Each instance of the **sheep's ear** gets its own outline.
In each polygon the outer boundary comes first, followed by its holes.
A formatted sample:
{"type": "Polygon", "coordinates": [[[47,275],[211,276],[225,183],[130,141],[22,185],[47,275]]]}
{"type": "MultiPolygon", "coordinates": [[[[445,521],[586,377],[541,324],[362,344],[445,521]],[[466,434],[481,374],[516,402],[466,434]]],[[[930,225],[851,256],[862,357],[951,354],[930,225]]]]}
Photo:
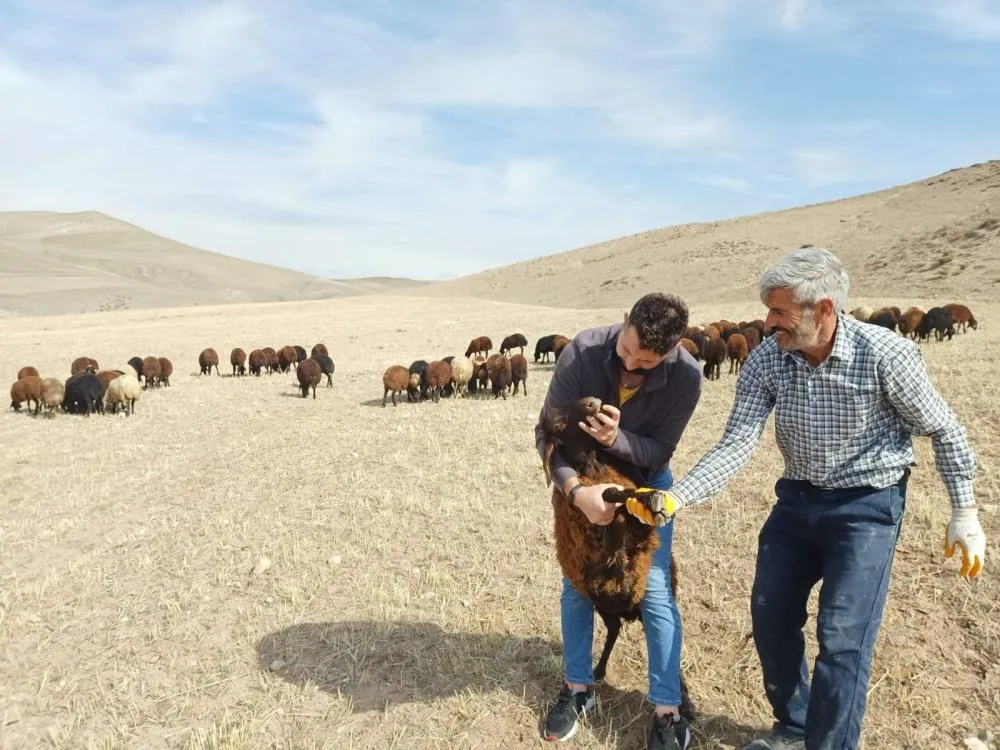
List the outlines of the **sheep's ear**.
{"type": "Polygon", "coordinates": [[[552,481],[551,470],[551,458],[557,447],[555,443],[550,442],[545,445],[545,457],[543,463],[543,468],[545,475],[546,487],[550,486],[552,481]]]}

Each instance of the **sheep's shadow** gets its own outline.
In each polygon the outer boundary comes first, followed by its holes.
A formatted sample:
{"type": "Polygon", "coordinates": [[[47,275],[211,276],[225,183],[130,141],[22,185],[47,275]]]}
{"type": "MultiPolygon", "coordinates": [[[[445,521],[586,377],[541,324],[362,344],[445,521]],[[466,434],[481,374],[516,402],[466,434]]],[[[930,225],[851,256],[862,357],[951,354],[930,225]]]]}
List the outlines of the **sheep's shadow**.
{"type": "MultiPolygon", "coordinates": [[[[382,407],[382,398],[379,397],[360,402],[359,405],[365,407],[382,407]]],[[[419,401],[409,401],[405,395],[401,397],[397,396],[397,404],[400,406],[414,406],[422,402],[419,401]]],[[[386,408],[392,408],[393,406],[390,396],[386,401],[386,408]]]]}
{"type": "MultiPolygon", "coordinates": [[[[538,637],[521,637],[491,633],[450,632],[431,622],[404,622],[345,621],[296,624],[264,636],[257,644],[259,668],[295,685],[308,683],[350,701],[354,713],[381,711],[402,703],[425,703],[471,691],[485,693],[500,690],[521,698],[537,717],[534,729],[540,733],[542,720],[553,701],[560,684],[561,645],[538,637]]],[[[639,691],[625,691],[603,682],[597,687],[598,707],[588,715],[589,732],[621,749],[645,747],[651,719],[651,707],[639,691]]],[[[751,740],[757,730],[718,716],[707,716],[694,726],[691,750],[709,750],[719,741],[737,745],[751,740]]]]}

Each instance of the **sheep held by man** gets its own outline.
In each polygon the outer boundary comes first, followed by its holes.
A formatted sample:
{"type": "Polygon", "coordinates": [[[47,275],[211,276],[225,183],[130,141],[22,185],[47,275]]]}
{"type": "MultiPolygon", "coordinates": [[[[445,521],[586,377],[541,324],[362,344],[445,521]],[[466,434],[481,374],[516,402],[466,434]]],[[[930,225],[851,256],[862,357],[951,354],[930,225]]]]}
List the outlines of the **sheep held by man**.
{"type": "Polygon", "coordinates": [[[123,407],[125,415],[130,416],[134,414],[135,403],[140,397],[142,389],[138,379],[130,374],[124,374],[108,383],[104,399],[105,409],[110,407],[112,414],[117,413],[119,406],[123,407]]]}
{"type": "MultiPolygon", "coordinates": [[[[607,637],[594,671],[595,681],[604,678],[609,657],[620,633],[623,622],[641,621],[641,603],[645,594],[649,569],[660,543],[657,526],[670,521],[665,512],[664,494],[654,489],[639,488],[615,459],[605,452],[592,436],[580,429],[579,424],[601,412],[602,403],[598,398],[586,397],[569,404],[553,405],[544,410],[540,420],[545,434],[544,468],[547,487],[552,485],[556,555],[562,572],[578,592],[592,602],[607,629],[607,637]],[[551,460],[557,452],[576,471],[582,485],[615,484],[625,489],[607,488],[602,495],[606,503],[619,504],[609,525],[603,526],[592,524],[583,513],[571,506],[560,488],[551,482],[551,460]],[[656,525],[643,523],[634,514],[635,509],[652,517],[656,525]]],[[[690,719],[694,711],[682,674],[680,712],[690,719]]],[[[670,584],[674,599],[678,600],[677,565],[671,554],[670,584]]]]}
{"type": "Polygon", "coordinates": [[[383,377],[384,392],[382,404],[385,408],[387,399],[390,393],[392,394],[392,402],[393,406],[398,406],[397,395],[407,390],[410,384],[411,373],[408,368],[401,365],[392,365],[384,372],[383,377]]]}

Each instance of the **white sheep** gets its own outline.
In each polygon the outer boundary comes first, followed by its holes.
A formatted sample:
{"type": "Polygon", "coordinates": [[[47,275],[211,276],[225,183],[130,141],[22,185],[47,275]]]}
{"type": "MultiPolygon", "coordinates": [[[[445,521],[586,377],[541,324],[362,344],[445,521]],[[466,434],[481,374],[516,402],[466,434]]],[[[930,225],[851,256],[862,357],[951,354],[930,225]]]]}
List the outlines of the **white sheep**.
{"type": "Polygon", "coordinates": [[[48,412],[55,412],[62,404],[64,400],[65,390],[64,383],[60,380],[56,378],[45,378],[42,382],[42,391],[41,402],[48,412]]]}
{"type": "Polygon", "coordinates": [[[126,373],[109,382],[104,401],[106,408],[111,407],[113,413],[117,413],[117,404],[123,404],[127,415],[134,414],[134,402],[139,399],[142,389],[133,369],[132,373],[126,373]]]}
{"type": "Polygon", "coordinates": [[[455,395],[458,396],[464,395],[468,383],[471,379],[475,369],[472,360],[467,357],[455,356],[451,362],[452,369],[451,380],[455,395]]]}

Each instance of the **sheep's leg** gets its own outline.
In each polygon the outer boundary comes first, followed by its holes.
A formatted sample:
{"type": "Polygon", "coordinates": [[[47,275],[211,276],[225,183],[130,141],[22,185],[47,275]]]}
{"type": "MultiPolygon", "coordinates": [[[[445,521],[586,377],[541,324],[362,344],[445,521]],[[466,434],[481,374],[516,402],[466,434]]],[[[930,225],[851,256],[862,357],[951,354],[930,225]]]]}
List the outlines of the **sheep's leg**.
{"type": "Polygon", "coordinates": [[[622,623],[621,618],[612,614],[608,614],[598,611],[607,629],[607,634],[604,646],[599,659],[594,669],[594,678],[596,682],[604,679],[609,658],[613,648],[620,634],[622,623]]]}

